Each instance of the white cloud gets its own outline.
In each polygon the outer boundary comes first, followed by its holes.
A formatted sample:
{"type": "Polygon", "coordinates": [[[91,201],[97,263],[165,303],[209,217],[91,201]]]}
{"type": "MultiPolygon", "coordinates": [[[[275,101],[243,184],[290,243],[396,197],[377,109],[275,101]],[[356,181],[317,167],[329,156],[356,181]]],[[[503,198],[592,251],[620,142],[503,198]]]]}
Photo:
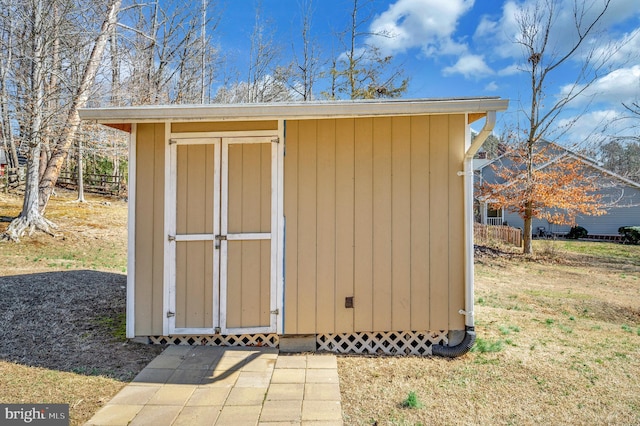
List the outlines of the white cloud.
{"type": "Polygon", "coordinates": [[[574,143],[596,143],[614,136],[625,136],[637,134],[637,130],[633,127],[632,122],[629,118],[622,110],[607,109],[593,111],[577,116],[570,117],[558,120],[557,124],[560,129],[569,129],[563,138],[574,143]]]}
{"type": "Polygon", "coordinates": [[[522,72],[520,65],[516,63],[515,63],[503,68],[498,71],[498,75],[503,76],[509,76],[517,74],[522,72]]]}
{"type": "Polygon", "coordinates": [[[465,54],[467,55],[462,55],[454,65],[443,69],[443,74],[446,76],[454,74],[461,74],[467,78],[479,78],[494,74],[493,70],[486,64],[482,55],[465,54]]]}
{"type": "Polygon", "coordinates": [[[384,12],[375,18],[370,27],[370,31],[376,33],[385,33],[391,37],[370,37],[368,43],[374,44],[381,48],[385,54],[393,54],[400,53],[412,48],[421,48],[426,55],[440,54],[458,54],[466,50],[466,46],[452,39],[455,31],[459,18],[473,7],[474,0],[397,0],[384,12]]]}
{"type": "Polygon", "coordinates": [[[503,4],[502,15],[496,20],[487,16],[482,17],[480,22],[473,36],[474,40],[480,44],[487,46],[491,46],[497,56],[505,58],[519,58],[521,55],[521,49],[514,41],[518,31],[517,17],[521,10],[521,7],[513,1],[508,1],[503,4]]]}
{"type": "MultiPolygon", "coordinates": [[[[518,23],[518,17],[524,14],[531,17],[536,6],[545,5],[537,0],[508,0],[503,4],[501,16],[497,17],[483,16],[473,36],[475,41],[484,45],[492,46],[496,55],[500,57],[521,59],[523,54],[521,47],[516,42],[521,33],[518,23]]],[[[555,51],[563,51],[567,46],[575,41],[576,33],[574,11],[574,0],[557,0],[552,30],[549,41],[547,55],[555,51]]],[[[595,29],[598,43],[607,44],[607,35],[619,39],[629,36],[617,34],[613,31],[605,34],[604,29],[612,30],[615,25],[633,18],[640,16],[637,0],[614,0],[602,18],[599,26],[595,29]]],[[[585,7],[583,22],[587,23],[594,19],[601,10],[602,2],[598,0],[586,0],[581,4],[585,7]]],[[[547,14],[547,9],[542,8],[537,12],[547,14]]],[[[541,15],[544,22],[545,15],[541,15]]],[[[631,51],[633,45],[628,48],[631,51]]]]}
{"type": "MultiPolygon", "coordinates": [[[[572,102],[572,106],[576,107],[585,105],[592,101],[595,104],[604,103],[619,104],[637,101],[640,97],[640,65],[636,65],[629,68],[622,68],[615,70],[603,77],[597,80],[584,90],[582,94],[572,102]]],[[[561,98],[569,94],[573,86],[571,85],[565,85],[560,90],[558,97],[561,98]]],[[[577,86],[574,90],[581,90],[585,86],[577,86]]]]}
{"type": "Polygon", "coordinates": [[[634,62],[638,62],[640,49],[640,28],[636,28],[635,30],[622,36],[617,40],[612,41],[610,45],[604,45],[597,49],[594,56],[598,58],[608,58],[609,63],[620,65],[625,65],[632,61],[634,62]]]}
{"type": "Polygon", "coordinates": [[[490,92],[494,92],[498,90],[499,88],[498,84],[494,81],[492,81],[486,85],[484,89],[485,91],[490,92]]]}

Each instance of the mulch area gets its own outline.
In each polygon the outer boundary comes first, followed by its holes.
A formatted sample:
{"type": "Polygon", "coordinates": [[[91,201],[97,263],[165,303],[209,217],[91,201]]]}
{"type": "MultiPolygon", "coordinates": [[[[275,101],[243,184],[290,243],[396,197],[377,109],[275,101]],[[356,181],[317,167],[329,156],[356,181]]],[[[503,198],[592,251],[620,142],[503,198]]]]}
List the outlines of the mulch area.
{"type": "Polygon", "coordinates": [[[0,276],[0,359],[26,365],[90,375],[101,375],[128,382],[156,356],[164,347],[128,342],[123,337],[126,288],[126,275],[88,270],[61,271],[8,276],[0,276]]]}

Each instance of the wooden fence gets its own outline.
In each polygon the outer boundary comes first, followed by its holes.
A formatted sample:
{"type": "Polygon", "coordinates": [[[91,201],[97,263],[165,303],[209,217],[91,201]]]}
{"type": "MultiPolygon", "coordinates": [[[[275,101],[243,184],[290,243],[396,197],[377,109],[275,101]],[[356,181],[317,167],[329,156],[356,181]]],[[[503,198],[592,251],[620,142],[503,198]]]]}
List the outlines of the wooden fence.
{"type": "Polygon", "coordinates": [[[5,193],[18,187],[24,182],[25,178],[25,172],[17,168],[9,168],[5,166],[0,166],[0,190],[5,193]]]}
{"type": "Polygon", "coordinates": [[[476,243],[484,241],[499,240],[507,244],[511,244],[521,248],[522,245],[522,232],[519,228],[515,228],[507,226],[500,226],[486,225],[478,223],[474,223],[474,239],[476,243]]]}
{"type": "MultiPolygon", "coordinates": [[[[83,188],[85,192],[113,196],[126,196],[127,191],[126,184],[126,180],[121,175],[92,174],[88,173],[83,173],[83,180],[84,184],[83,188]]],[[[57,186],[70,189],[77,189],[78,175],[76,172],[72,172],[62,171],[57,181],[57,186]]]]}

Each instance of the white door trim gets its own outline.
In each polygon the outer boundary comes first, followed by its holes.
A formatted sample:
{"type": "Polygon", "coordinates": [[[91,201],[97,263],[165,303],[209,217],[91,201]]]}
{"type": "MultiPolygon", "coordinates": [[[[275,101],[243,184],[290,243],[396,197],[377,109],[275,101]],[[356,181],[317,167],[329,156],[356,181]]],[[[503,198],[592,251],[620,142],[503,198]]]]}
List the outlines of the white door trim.
{"type": "Polygon", "coordinates": [[[175,286],[172,288],[171,282],[175,283],[175,242],[169,242],[168,235],[175,235],[175,231],[176,213],[175,209],[176,205],[175,201],[176,197],[176,172],[175,147],[173,156],[170,142],[171,134],[171,122],[165,121],[165,145],[164,156],[165,160],[164,193],[164,234],[163,283],[163,309],[162,313],[163,329],[163,335],[168,336],[175,325],[175,318],[170,322],[169,312],[175,312],[175,286]]]}
{"type": "Polygon", "coordinates": [[[165,122],[165,198],[164,209],[165,219],[163,309],[163,335],[218,334],[281,333],[283,328],[283,271],[284,241],[283,191],[284,121],[279,120],[279,130],[257,131],[171,133],[171,122],[165,122]],[[226,322],[226,306],[221,283],[221,277],[225,277],[226,286],[226,262],[220,261],[227,256],[227,240],[221,239],[219,250],[214,249],[214,265],[219,265],[219,274],[214,270],[213,304],[214,328],[175,328],[175,317],[167,314],[176,310],[175,290],[176,278],[175,263],[176,251],[176,242],[183,241],[215,240],[215,235],[222,235],[222,226],[227,229],[227,216],[222,214],[222,198],[228,199],[228,189],[221,184],[221,177],[224,172],[227,177],[228,143],[271,143],[272,179],[271,187],[272,191],[271,233],[235,234],[226,235],[228,240],[271,240],[270,325],[266,327],[236,328],[227,328],[222,326],[222,321],[226,322]],[[189,144],[212,144],[217,144],[214,177],[214,234],[176,235],[177,146],[189,144]],[[223,153],[225,145],[223,139],[227,142],[227,152],[223,153]]]}

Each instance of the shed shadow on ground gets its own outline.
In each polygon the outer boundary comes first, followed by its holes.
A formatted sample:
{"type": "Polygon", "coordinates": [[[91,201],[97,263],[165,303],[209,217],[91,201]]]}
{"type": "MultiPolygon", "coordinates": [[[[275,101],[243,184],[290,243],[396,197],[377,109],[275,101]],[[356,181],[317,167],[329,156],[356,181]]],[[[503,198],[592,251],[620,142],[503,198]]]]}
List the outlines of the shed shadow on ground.
{"type": "Polygon", "coordinates": [[[278,355],[278,350],[274,348],[254,347],[198,346],[181,345],[168,347],[161,355],[155,359],[134,379],[132,383],[210,386],[223,386],[235,383],[238,379],[242,381],[252,381],[250,384],[267,386],[278,355]],[[243,372],[243,377],[239,379],[240,372],[243,372]]]}
{"type": "Polygon", "coordinates": [[[129,342],[124,338],[126,295],[126,275],[114,273],[88,270],[61,271],[7,276],[0,276],[0,359],[20,364],[88,375],[102,375],[125,381],[131,380],[164,348],[159,345],[147,345],[129,342]]]}

